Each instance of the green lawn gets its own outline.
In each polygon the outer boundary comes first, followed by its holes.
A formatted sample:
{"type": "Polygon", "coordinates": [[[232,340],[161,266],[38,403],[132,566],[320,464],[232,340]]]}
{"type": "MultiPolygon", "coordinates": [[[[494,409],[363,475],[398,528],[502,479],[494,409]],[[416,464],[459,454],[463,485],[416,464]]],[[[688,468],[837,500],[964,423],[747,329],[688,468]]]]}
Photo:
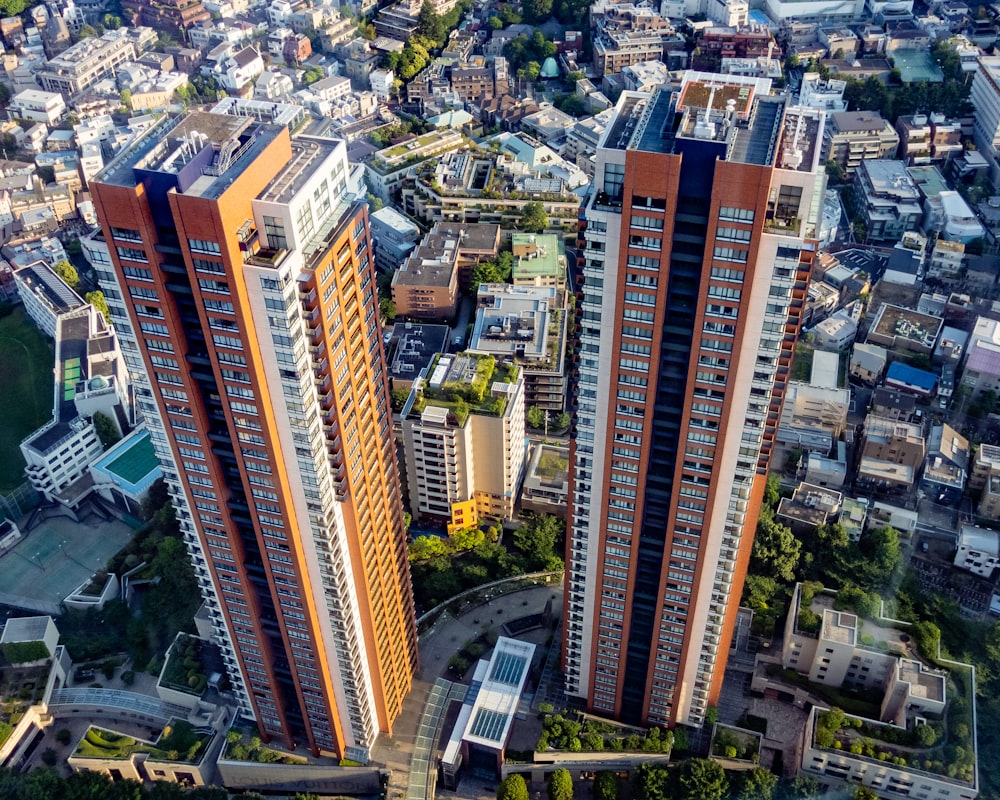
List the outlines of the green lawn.
{"type": "Polygon", "coordinates": [[[7,316],[0,318],[0,396],[0,494],[18,486],[24,479],[24,461],[19,449],[20,440],[50,419],[52,414],[54,353],[53,344],[34,324],[21,308],[17,307],[7,316]]]}

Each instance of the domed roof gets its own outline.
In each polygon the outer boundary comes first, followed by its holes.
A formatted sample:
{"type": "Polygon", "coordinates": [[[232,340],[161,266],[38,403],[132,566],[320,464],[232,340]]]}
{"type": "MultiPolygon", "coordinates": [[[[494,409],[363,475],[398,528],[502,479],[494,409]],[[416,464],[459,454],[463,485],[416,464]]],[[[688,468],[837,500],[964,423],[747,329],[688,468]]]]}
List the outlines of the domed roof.
{"type": "Polygon", "coordinates": [[[97,390],[106,388],[110,385],[108,380],[103,376],[98,375],[90,380],[88,386],[89,390],[97,390]]]}
{"type": "Polygon", "coordinates": [[[556,60],[552,56],[546,58],[541,68],[540,73],[542,77],[551,78],[558,77],[559,73],[559,69],[556,60]]]}

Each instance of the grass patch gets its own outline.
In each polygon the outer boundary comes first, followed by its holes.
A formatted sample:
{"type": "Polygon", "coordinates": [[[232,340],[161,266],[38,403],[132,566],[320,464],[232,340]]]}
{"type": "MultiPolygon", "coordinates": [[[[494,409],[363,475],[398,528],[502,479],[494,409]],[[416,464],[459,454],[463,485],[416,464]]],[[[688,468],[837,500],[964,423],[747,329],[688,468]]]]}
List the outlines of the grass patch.
{"type": "Polygon", "coordinates": [[[25,463],[19,448],[20,441],[50,419],[52,412],[54,352],[53,343],[38,330],[22,308],[18,307],[5,316],[0,316],[0,385],[5,388],[0,394],[0,493],[12,490],[23,482],[25,463]]]}

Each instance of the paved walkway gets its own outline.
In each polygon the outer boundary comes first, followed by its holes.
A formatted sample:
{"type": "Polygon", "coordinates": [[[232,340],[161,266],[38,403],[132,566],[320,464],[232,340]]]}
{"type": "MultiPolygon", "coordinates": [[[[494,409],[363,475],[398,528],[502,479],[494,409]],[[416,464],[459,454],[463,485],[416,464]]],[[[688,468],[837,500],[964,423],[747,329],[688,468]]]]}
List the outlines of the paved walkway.
{"type": "MultiPolygon", "coordinates": [[[[449,701],[463,698],[468,684],[451,680],[455,676],[448,671],[448,661],[468,642],[491,630],[506,636],[502,626],[508,621],[550,610],[558,616],[562,607],[562,585],[532,586],[497,596],[494,590],[490,598],[454,617],[446,611],[419,640],[421,664],[412,688],[395,723],[391,737],[380,737],[373,749],[371,763],[386,766],[391,772],[387,800],[431,800],[434,795],[434,781],[426,778],[436,768],[441,723],[449,701]],[[418,794],[421,781],[426,794],[418,794]],[[423,753],[426,745],[427,749],[426,762],[423,753]]],[[[551,628],[529,631],[518,638],[544,646],[551,628]]],[[[450,797],[475,798],[481,795],[472,785],[467,795],[464,780],[458,794],[448,792],[450,797]]]]}

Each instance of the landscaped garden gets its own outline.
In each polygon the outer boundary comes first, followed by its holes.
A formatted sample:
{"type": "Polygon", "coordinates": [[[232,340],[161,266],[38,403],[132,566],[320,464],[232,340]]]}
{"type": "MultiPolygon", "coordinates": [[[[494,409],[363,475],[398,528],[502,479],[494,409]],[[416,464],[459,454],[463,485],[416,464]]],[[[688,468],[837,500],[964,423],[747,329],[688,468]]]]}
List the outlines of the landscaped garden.
{"type": "Polygon", "coordinates": [[[227,733],[226,744],[222,757],[230,760],[247,762],[264,763],[302,764],[306,763],[305,759],[290,756],[265,746],[257,735],[249,736],[244,732],[237,729],[232,729],[227,733]]]}
{"type": "Polygon", "coordinates": [[[759,758],[760,741],[761,737],[757,734],[723,725],[717,725],[712,743],[712,753],[717,757],[738,760],[755,761],[759,758]]]}
{"type": "Polygon", "coordinates": [[[207,678],[201,657],[202,640],[185,634],[180,634],[168,652],[167,660],[159,684],[172,689],[200,696],[206,688],[207,678]]]}
{"type": "Polygon", "coordinates": [[[213,736],[211,732],[201,732],[185,720],[175,720],[166,726],[155,744],[146,742],[95,726],[89,727],[73,754],[77,757],[107,759],[126,759],[137,753],[147,753],[151,758],[164,761],[195,763],[203,756],[213,736]]]}
{"type": "MultiPolygon", "coordinates": [[[[886,724],[880,724],[849,716],[838,707],[818,713],[813,738],[815,746],[823,749],[844,751],[859,756],[898,766],[922,770],[953,779],[970,782],[974,779],[975,758],[970,742],[962,740],[962,730],[956,730],[951,743],[945,742],[945,729],[941,722],[929,720],[905,729],[886,724]]],[[[964,724],[964,733],[968,734],[969,727],[964,724]]]]}
{"type": "Polygon", "coordinates": [[[624,751],[670,754],[675,744],[675,734],[669,730],[662,730],[655,727],[644,731],[615,724],[611,722],[581,716],[546,713],[543,722],[543,730],[535,749],[540,752],[552,749],[574,752],[587,751],[624,751]]]}

